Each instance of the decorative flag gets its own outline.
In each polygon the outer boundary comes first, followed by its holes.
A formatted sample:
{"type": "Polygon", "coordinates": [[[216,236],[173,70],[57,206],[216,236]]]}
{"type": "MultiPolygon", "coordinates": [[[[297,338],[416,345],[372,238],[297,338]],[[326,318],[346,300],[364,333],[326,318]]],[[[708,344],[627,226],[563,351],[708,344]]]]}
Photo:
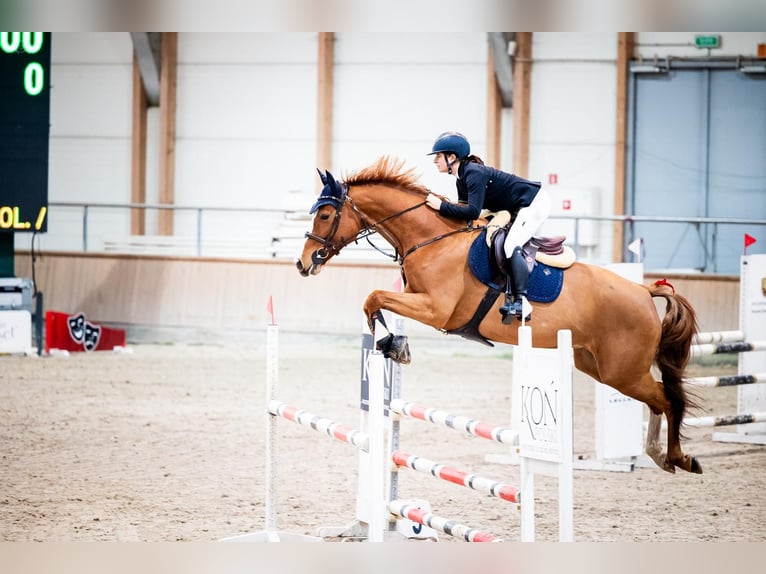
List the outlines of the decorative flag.
{"type": "Polygon", "coordinates": [[[746,256],[747,252],[747,248],[751,245],[757,242],[756,238],[746,233],[744,235],[744,253],[746,256]]]}
{"type": "Polygon", "coordinates": [[[642,258],[643,244],[643,238],[639,237],[628,245],[628,250],[633,253],[637,256],[637,262],[641,262],[642,258]]]}
{"type": "Polygon", "coordinates": [[[271,321],[270,325],[275,325],[274,311],[273,304],[273,299],[271,295],[270,294],[268,301],[266,308],[266,309],[270,316],[271,321]]]}

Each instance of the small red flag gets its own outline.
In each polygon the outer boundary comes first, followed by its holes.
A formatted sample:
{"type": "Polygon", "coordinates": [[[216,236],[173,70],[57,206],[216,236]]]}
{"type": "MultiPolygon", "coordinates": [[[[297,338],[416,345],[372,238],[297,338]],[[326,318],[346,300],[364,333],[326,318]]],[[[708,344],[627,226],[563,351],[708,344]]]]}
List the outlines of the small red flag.
{"type": "Polygon", "coordinates": [[[744,235],[744,244],[745,248],[746,248],[753,244],[757,242],[756,238],[746,233],[744,235]]]}
{"type": "Polygon", "coordinates": [[[274,312],[273,303],[273,299],[271,295],[270,294],[268,301],[266,308],[266,309],[270,316],[271,321],[270,325],[275,325],[274,312]]]}

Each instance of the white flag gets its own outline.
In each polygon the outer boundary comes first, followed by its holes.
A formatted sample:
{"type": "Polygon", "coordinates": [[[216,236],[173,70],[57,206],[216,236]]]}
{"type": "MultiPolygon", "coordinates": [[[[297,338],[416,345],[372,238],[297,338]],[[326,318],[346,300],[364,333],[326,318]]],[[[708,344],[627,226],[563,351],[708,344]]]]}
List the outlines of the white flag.
{"type": "Polygon", "coordinates": [[[628,250],[633,253],[637,256],[639,262],[641,261],[642,251],[643,239],[639,237],[639,238],[635,240],[628,245],[628,250]]]}

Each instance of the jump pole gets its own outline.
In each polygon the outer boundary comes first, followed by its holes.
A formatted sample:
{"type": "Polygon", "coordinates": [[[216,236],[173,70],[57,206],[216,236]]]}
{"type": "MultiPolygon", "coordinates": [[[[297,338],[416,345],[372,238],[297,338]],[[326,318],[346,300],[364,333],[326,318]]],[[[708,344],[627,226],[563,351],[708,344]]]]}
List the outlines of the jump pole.
{"type": "MultiPolygon", "coordinates": [[[[738,374],[743,377],[753,373],[766,373],[766,351],[757,343],[766,341],[766,253],[740,256],[740,329],[744,337],[744,341],[755,345],[756,351],[739,353],[738,364],[738,374]]],[[[736,425],[736,432],[713,432],[713,441],[766,445],[766,422],[757,422],[753,424],[736,425]]],[[[766,384],[745,384],[738,386],[737,415],[766,412],[766,384]]]]}
{"type": "MultiPolygon", "coordinates": [[[[265,530],[257,532],[231,536],[220,540],[222,542],[322,542],[321,538],[278,530],[277,525],[278,506],[277,477],[277,417],[267,414],[266,432],[265,495],[265,530]]],[[[276,323],[267,324],[266,339],[266,393],[267,405],[275,401],[276,389],[278,384],[279,344],[279,328],[276,323]]]]}
{"type": "Polygon", "coordinates": [[[267,328],[266,395],[268,407],[265,475],[266,473],[265,531],[238,535],[221,539],[222,542],[321,542],[323,538],[277,530],[278,505],[277,450],[277,417],[286,418],[299,424],[311,426],[338,440],[354,445],[368,456],[369,479],[366,483],[365,499],[369,505],[365,514],[369,520],[367,541],[382,542],[387,523],[388,512],[385,501],[385,431],[383,419],[384,399],[383,382],[384,360],[380,352],[374,350],[367,358],[369,364],[366,368],[370,374],[369,393],[369,409],[371,413],[380,413],[380,416],[370,416],[369,434],[349,428],[277,400],[279,332],[277,324],[269,324],[267,328]]]}
{"type": "MultiPolygon", "coordinates": [[[[376,359],[370,360],[375,352],[375,342],[363,316],[361,332],[360,381],[359,407],[360,411],[359,429],[368,436],[373,434],[370,426],[371,400],[377,400],[368,393],[371,387],[382,390],[382,411],[384,415],[382,435],[384,452],[390,452],[393,448],[391,442],[398,433],[398,420],[387,424],[385,414],[392,397],[400,395],[402,380],[402,366],[389,359],[381,358],[382,364],[376,359]]],[[[372,476],[388,477],[389,483],[384,479],[384,492],[392,488],[390,481],[396,481],[395,473],[386,474],[385,464],[382,469],[371,470],[374,459],[369,449],[360,449],[358,456],[357,494],[354,520],[345,525],[335,526],[324,526],[317,529],[318,536],[325,538],[346,538],[360,540],[369,538],[373,506],[377,500],[384,500],[385,496],[370,500],[370,488],[372,476]]],[[[393,333],[401,336],[404,332],[404,320],[400,317],[395,317],[393,333]]],[[[395,525],[389,524],[389,531],[394,529],[395,525]]],[[[385,516],[389,515],[384,507],[385,516]]],[[[386,459],[384,455],[380,460],[386,459]]]]}

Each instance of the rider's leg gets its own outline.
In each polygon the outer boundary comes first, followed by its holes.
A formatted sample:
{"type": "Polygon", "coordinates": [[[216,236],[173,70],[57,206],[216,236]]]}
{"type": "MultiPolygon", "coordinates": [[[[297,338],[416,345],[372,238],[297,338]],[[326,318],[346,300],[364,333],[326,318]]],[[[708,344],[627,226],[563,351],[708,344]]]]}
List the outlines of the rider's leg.
{"type": "Polygon", "coordinates": [[[504,325],[510,323],[514,314],[521,320],[522,310],[522,297],[526,297],[529,270],[522,247],[538,230],[550,213],[550,200],[546,191],[542,188],[529,206],[520,210],[505,239],[504,246],[506,257],[506,264],[507,282],[505,303],[500,310],[504,325]]]}
{"type": "Polygon", "coordinates": [[[511,257],[506,259],[506,271],[508,279],[505,303],[500,310],[502,320],[504,324],[509,324],[515,315],[520,321],[523,313],[522,304],[523,298],[527,296],[527,288],[529,272],[525,255],[521,247],[516,247],[513,252],[511,257]]]}

